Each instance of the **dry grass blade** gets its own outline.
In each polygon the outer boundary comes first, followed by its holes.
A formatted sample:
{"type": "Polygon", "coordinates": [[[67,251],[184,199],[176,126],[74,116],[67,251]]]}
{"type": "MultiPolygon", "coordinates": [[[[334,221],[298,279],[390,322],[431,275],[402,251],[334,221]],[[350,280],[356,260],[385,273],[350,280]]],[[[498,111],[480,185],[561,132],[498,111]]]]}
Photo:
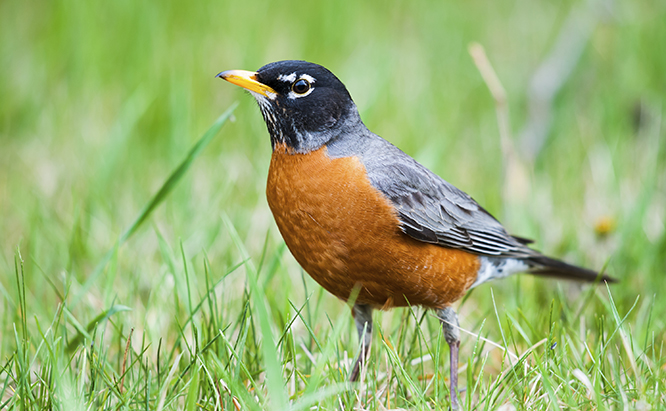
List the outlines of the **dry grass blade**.
{"type": "Polygon", "coordinates": [[[469,47],[469,52],[473,59],[475,64],[495,101],[500,140],[504,161],[505,175],[504,198],[507,203],[516,202],[520,205],[525,203],[530,191],[530,184],[528,176],[528,170],[518,153],[511,137],[511,130],[509,116],[509,109],[506,92],[501,82],[488,58],[482,45],[473,42],[469,47]]]}
{"type": "Polygon", "coordinates": [[[125,379],[126,367],[127,355],[130,348],[131,340],[134,329],[135,328],[131,328],[127,339],[126,346],[123,358],[121,378],[119,390],[120,393],[122,393],[125,379]]]}

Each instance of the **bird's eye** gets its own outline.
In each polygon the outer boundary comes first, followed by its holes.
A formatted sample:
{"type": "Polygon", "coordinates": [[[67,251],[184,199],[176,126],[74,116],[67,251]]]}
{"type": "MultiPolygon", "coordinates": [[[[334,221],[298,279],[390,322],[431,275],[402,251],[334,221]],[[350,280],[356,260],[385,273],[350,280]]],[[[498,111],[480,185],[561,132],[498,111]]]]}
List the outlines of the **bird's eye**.
{"type": "Polygon", "coordinates": [[[304,94],[308,92],[310,90],[311,86],[309,82],[304,79],[300,79],[298,80],[292,84],[292,91],[297,94],[304,94]]]}

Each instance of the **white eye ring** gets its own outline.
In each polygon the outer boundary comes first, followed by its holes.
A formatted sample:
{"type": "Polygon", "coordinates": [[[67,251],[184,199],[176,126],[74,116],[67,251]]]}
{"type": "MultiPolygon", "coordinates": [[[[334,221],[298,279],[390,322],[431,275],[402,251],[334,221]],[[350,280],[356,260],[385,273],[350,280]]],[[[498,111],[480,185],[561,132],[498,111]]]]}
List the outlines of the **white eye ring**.
{"type": "Polygon", "coordinates": [[[310,95],[314,89],[313,82],[314,81],[310,81],[311,77],[303,75],[298,79],[292,83],[291,88],[288,94],[288,98],[293,99],[304,97],[310,95]]]}

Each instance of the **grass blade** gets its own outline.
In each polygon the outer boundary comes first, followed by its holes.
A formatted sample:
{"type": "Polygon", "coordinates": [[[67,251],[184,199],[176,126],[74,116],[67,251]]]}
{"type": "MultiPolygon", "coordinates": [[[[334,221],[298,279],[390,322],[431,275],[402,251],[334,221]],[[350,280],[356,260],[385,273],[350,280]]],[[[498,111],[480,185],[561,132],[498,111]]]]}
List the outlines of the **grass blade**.
{"type": "Polygon", "coordinates": [[[75,307],[81,299],[97,279],[102,273],[118,248],[131,237],[142,224],[147,220],[150,215],[166,198],[185,174],[195,160],[228,120],[239,103],[234,103],[230,108],[226,110],[196,143],[190,150],[185,158],[171,174],[158,191],[144,207],[132,224],[126,229],[113,246],[105,255],[95,268],[81,288],[78,294],[73,300],[70,306],[75,307]]]}
{"type": "Polygon", "coordinates": [[[234,103],[230,108],[226,110],[206,132],[189,151],[186,157],[172,173],[159,190],[145,206],[133,223],[128,227],[119,240],[120,244],[124,243],[142,224],[149,216],[156,207],[164,200],[177,184],[182,177],[183,177],[194,161],[226,122],[230,118],[238,103],[234,103]]]}

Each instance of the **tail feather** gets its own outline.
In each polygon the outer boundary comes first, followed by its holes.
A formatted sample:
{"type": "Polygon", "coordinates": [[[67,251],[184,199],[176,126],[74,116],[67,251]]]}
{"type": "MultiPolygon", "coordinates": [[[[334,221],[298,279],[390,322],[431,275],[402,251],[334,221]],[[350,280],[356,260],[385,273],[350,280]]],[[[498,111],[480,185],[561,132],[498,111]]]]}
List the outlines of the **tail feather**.
{"type": "Polygon", "coordinates": [[[568,264],[562,261],[541,255],[530,257],[526,260],[530,266],[528,273],[540,276],[547,276],[570,280],[575,280],[593,282],[599,280],[611,283],[617,282],[617,279],[592,270],[568,264]]]}

